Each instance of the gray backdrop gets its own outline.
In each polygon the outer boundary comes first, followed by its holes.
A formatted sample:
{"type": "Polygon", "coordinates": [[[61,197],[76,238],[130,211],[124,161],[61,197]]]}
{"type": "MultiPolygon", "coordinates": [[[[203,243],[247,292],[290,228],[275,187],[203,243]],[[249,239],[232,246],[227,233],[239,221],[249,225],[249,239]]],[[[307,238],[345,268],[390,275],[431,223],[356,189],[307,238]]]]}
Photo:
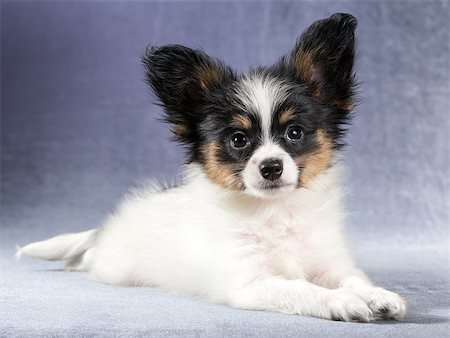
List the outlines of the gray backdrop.
{"type": "MultiPolygon", "coordinates": [[[[448,287],[449,195],[449,1],[347,1],[343,2],[311,1],[221,1],[115,2],[93,1],[3,1],[1,12],[1,182],[2,221],[0,231],[0,251],[3,269],[9,269],[11,277],[2,279],[10,292],[8,302],[14,309],[3,323],[13,333],[17,326],[14,313],[21,306],[10,301],[18,298],[13,290],[28,290],[31,300],[41,284],[17,289],[17,281],[35,277],[25,274],[41,263],[12,262],[14,246],[62,232],[88,229],[99,225],[127,189],[153,177],[170,180],[178,172],[183,160],[181,148],[169,142],[168,127],[156,120],[161,113],[145,85],[140,56],[148,44],[178,43],[200,48],[242,71],[256,65],[268,65],[291,48],[297,36],[313,21],[336,12],[350,12],[358,18],[359,59],[357,64],[361,101],[349,135],[346,162],[349,168],[348,182],[349,234],[357,251],[362,252],[369,247],[389,262],[390,253],[399,249],[414,250],[417,257],[427,257],[425,249],[440,249],[441,268],[426,270],[432,280],[439,280],[441,289],[448,287]]],[[[406,254],[406,261],[396,261],[397,266],[430,266],[406,254]]],[[[360,253],[360,259],[369,269],[377,265],[360,253]]],[[[39,271],[39,281],[57,278],[39,271]]],[[[436,293],[437,300],[448,302],[448,291],[444,297],[436,293]]],[[[416,281],[429,285],[428,281],[421,280],[416,273],[416,281]]],[[[403,285],[402,275],[393,284],[403,285]]],[[[35,318],[38,331],[42,322],[35,318]]],[[[47,328],[55,331],[60,323],[47,328]]]]}

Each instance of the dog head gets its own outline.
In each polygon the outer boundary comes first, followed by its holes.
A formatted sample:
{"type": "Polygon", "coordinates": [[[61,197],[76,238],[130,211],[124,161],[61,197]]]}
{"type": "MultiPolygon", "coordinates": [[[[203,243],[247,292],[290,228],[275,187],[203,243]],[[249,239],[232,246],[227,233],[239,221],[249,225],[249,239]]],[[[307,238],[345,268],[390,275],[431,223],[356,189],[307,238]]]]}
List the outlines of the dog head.
{"type": "Polygon", "coordinates": [[[254,196],[269,198],[286,194],[300,187],[305,187],[318,175],[326,170],[332,163],[333,155],[342,145],[342,139],[354,101],[354,91],[355,83],[353,69],[355,49],[355,37],[356,19],[348,14],[335,14],[327,18],[313,23],[299,38],[293,50],[270,67],[253,69],[246,74],[238,74],[219,60],[210,57],[203,52],[178,45],[148,48],[143,58],[148,82],[155,92],[166,112],[166,118],[178,140],[186,145],[188,150],[188,161],[200,164],[209,179],[227,189],[242,190],[254,196]]]}

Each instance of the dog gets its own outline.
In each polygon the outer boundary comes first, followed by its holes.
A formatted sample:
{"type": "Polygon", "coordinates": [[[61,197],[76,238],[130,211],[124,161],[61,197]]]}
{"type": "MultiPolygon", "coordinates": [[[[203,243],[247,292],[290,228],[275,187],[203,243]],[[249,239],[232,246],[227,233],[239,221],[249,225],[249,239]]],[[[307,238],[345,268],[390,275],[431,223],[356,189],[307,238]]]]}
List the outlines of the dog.
{"type": "Polygon", "coordinates": [[[238,74],[222,62],[209,56],[205,52],[178,45],[147,48],[142,58],[147,80],[165,110],[165,117],[178,141],[187,148],[187,161],[180,185],[169,188],[153,186],[129,194],[101,228],[73,234],[66,234],[18,248],[17,256],[66,261],[65,269],[69,271],[86,271],[93,280],[114,285],[145,286],[191,296],[241,309],[270,311],[335,320],[365,322],[382,319],[402,319],[406,312],[406,303],[399,295],[373,285],[362,271],[357,268],[346,245],[342,227],[345,217],[341,179],[344,173],[341,156],[345,134],[355,102],[356,81],[354,72],[356,19],[351,14],[337,13],[311,24],[298,39],[293,50],[271,66],[255,68],[244,74],[238,74]]]}

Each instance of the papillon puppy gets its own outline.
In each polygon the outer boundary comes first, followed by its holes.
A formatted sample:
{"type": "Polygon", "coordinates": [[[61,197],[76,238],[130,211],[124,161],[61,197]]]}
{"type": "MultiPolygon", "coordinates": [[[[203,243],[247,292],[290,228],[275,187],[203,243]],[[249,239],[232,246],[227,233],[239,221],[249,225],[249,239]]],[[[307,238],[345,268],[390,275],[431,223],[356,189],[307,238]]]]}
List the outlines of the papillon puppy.
{"type": "Polygon", "coordinates": [[[73,234],[66,234],[18,248],[17,256],[66,261],[66,270],[88,272],[91,278],[102,283],[151,287],[192,296],[242,309],[273,311],[335,320],[368,322],[379,319],[402,319],[406,311],[405,301],[397,294],[373,285],[362,271],[357,269],[346,245],[341,226],[345,217],[341,179],[343,173],[340,156],[345,132],[355,100],[355,80],[354,71],[356,19],[352,15],[338,13],[312,24],[299,38],[293,50],[271,66],[256,68],[245,74],[238,74],[229,67],[201,51],[178,45],[148,48],[143,57],[147,81],[156,94],[177,139],[186,146],[188,159],[181,184],[173,188],[151,187],[130,194],[100,228],[73,234]]]}

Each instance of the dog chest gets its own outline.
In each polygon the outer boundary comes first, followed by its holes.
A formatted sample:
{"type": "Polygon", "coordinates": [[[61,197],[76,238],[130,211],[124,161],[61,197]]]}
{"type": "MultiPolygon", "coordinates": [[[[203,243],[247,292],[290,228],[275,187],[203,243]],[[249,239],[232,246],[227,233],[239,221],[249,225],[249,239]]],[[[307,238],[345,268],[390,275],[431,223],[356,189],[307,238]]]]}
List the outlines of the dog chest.
{"type": "Polygon", "coordinates": [[[315,254],[316,247],[308,227],[301,220],[291,216],[282,215],[284,217],[274,216],[265,219],[261,218],[249,221],[242,222],[242,228],[245,229],[242,233],[245,240],[252,248],[251,253],[258,257],[262,269],[266,269],[267,273],[280,275],[290,279],[301,278],[306,278],[315,254]]]}

